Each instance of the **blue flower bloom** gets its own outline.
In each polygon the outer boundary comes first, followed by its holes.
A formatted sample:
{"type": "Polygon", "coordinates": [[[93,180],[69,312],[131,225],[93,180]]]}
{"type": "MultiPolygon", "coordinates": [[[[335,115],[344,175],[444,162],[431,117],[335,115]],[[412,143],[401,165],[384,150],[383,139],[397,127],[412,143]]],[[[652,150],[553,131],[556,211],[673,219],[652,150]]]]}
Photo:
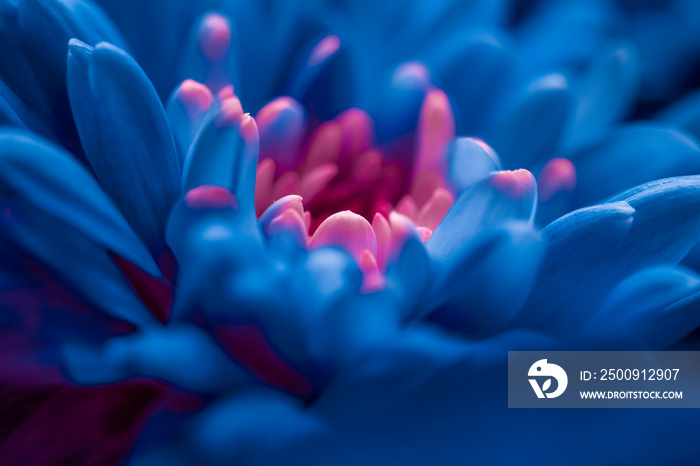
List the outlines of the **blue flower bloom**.
{"type": "Polygon", "coordinates": [[[0,375],[7,395],[1,402],[0,456],[4,463],[138,464],[451,464],[518,461],[545,437],[553,442],[537,459],[589,463],[600,457],[635,462],[684,461],[699,451],[686,435],[696,423],[690,410],[661,410],[642,419],[637,413],[507,410],[506,351],[534,349],[660,349],[672,347],[699,326],[700,275],[679,264],[696,245],[700,231],[700,188],[697,108],[694,95],[657,117],[659,122],[626,122],[651,75],[642,64],[651,54],[639,37],[615,38],[619,10],[602,2],[539,2],[527,9],[517,2],[346,2],[101,2],[120,28],[99,7],[84,1],[24,0],[0,2],[7,47],[0,52],[0,193],[1,275],[0,286],[0,375]],[[572,439],[589,438],[592,430],[605,434],[597,450],[584,450],[571,459],[572,439]],[[641,435],[664,441],[665,449],[637,447],[641,435]]]}

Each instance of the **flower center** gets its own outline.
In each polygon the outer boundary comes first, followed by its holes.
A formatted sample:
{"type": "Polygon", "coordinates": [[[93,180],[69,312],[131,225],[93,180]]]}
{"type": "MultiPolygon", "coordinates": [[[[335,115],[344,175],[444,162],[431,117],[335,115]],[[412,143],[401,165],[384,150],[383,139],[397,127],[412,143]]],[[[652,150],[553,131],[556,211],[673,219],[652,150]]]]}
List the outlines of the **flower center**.
{"type": "Polygon", "coordinates": [[[274,202],[295,194],[302,198],[302,211],[295,207],[305,223],[311,236],[309,245],[336,245],[346,248],[361,264],[378,258],[380,268],[387,251],[374,251],[373,243],[389,229],[390,243],[396,240],[400,230],[404,235],[412,228],[426,241],[454,202],[454,194],[447,189],[444,151],[454,137],[454,122],[448,99],[442,91],[433,88],[426,93],[414,132],[406,137],[381,146],[375,142],[374,122],[366,112],[358,108],[348,109],[332,120],[314,126],[309,124],[302,105],[288,97],[278,98],[261,109],[255,117],[260,133],[261,144],[255,197],[257,215],[261,216],[274,202]],[[363,241],[361,232],[367,229],[369,238],[363,241]],[[343,234],[344,230],[353,231],[352,235],[343,234]]]}

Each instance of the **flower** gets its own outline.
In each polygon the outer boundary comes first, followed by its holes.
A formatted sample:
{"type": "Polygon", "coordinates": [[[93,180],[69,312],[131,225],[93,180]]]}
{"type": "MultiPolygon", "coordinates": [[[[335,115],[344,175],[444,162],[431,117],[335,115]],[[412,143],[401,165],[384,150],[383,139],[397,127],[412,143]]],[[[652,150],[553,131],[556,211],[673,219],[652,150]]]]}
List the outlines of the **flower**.
{"type": "MultiPolygon", "coordinates": [[[[392,29],[375,26],[364,2],[343,5],[290,3],[268,23],[259,4],[235,4],[230,15],[207,12],[197,21],[183,54],[133,47],[159,87],[160,94],[107,17],[90,3],[31,0],[3,3],[9,41],[26,51],[4,77],[3,121],[22,128],[0,129],[0,181],[4,269],[1,293],[3,362],[0,375],[10,395],[1,405],[9,420],[2,436],[4,462],[106,464],[128,460],[134,464],[307,464],[513,462],[536,438],[561,441],[537,457],[560,460],[571,452],[565,436],[627,429],[623,435],[605,438],[600,450],[644,463],[669,458],[668,450],[635,448],[640,434],[654,435],[672,445],[672,459],[684,460],[698,448],[677,432],[692,432],[692,412],[661,412],[642,426],[630,414],[523,413],[504,406],[506,351],[520,349],[668,349],[697,327],[698,274],[678,264],[696,244],[700,227],[700,176],[659,177],[696,172],[698,146],[691,136],[674,128],[650,123],[618,124],[635,102],[636,47],[623,41],[585,49],[592,65],[578,72],[551,71],[573,57],[542,52],[541,38],[521,27],[531,51],[509,52],[497,31],[461,31],[450,20],[470,14],[479,26],[505,25],[505,2],[476,2],[469,7],[418,1],[392,29]],[[182,58],[182,80],[164,106],[160,100],[174,80],[176,58],[182,58]],[[243,45],[244,32],[262,25],[276,34],[243,45]],[[309,45],[300,58],[288,55],[293,39],[309,45]],[[387,80],[368,86],[372,70],[385,69],[387,80]],[[514,435],[512,451],[500,448],[503,433],[514,435]],[[481,64],[462,87],[466,64],[481,64]],[[376,36],[353,33],[355,20],[376,36]],[[544,62],[523,66],[522,59],[535,56],[544,62]]],[[[195,9],[187,4],[154,2],[155,13],[195,9]]],[[[190,17],[179,14],[153,28],[177,26],[190,17]]],[[[125,30],[131,40],[149,31],[140,26],[125,30]]],[[[384,20],[404,10],[390,1],[384,20]]],[[[599,451],[583,451],[579,461],[596,458],[599,451]]],[[[107,1],[112,15],[126,11],[107,1]]]]}

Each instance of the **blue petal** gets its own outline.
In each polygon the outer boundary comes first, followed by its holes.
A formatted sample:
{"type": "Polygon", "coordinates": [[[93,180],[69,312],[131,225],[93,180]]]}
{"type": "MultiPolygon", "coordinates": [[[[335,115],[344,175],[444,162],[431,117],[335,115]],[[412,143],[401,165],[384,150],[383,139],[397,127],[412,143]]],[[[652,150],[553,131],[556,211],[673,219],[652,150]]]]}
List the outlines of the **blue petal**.
{"type": "Polygon", "coordinates": [[[258,224],[263,232],[266,232],[271,222],[289,208],[303,210],[302,197],[298,195],[287,195],[277,200],[265,210],[258,220],[258,224]]]}
{"type": "Polygon", "coordinates": [[[235,189],[239,175],[239,166],[243,152],[243,142],[237,126],[234,122],[227,124],[221,122],[215,109],[203,126],[192,145],[189,152],[186,156],[183,171],[183,191],[186,192],[198,186],[207,185],[215,185],[224,187],[232,191],[235,189]]]}
{"type": "MultiPolygon", "coordinates": [[[[174,206],[168,224],[166,236],[169,245],[178,261],[179,269],[179,285],[175,298],[173,316],[180,318],[190,315],[197,311],[209,312],[213,315],[230,312],[231,298],[227,291],[232,274],[242,269],[247,270],[248,275],[242,274],[253,282],[259,276],[254,269],[256,264],[266,272],[267,264],[263,255],[263,247],[256,224],[250,227],[232,207],[195,209],[189,206],[186,197],[174,206]]],[[[253,288],[244,293],[241,298],[255,292],[253,288]]]]}
{"type": "Polygon", "coordinates": [[[594,63],[578,93],[566,147],[574,147],[595,139],[603,135],[606,130],[625,116],[634,104],[636,100],[639,77],[639,58],[633,45],[625,42],[611,44],[600,53],[600,58],[594,63]]]}
{"type": "Polygon", "coordinates": [[[506,168],[527,168],[551,156],[557,147],[567,126],[572,98],[567,80],[562,74],[549,74],[534,81],[511,97],[495,117],[493,127],[488,131],[486,140],[497,152],[506,168]]]}
{"type": "MultiPolygon", "coordinates": [[[[35,111],[42,116],[48,118],[50,114],[50,103],[44,94],[41,79],[45,78],[45,74],[37,74],[33,71],[36,64],[33,59],[35,54],[16,52],[28,46],[27,42],[32,42],[27,38],[25,38],[19,23],[17,2],[0,2],[0,16],[2,27],[0,27],[0,39],[4,45],[0,53],[0,68],[3,82],[21,98],[31,103],[35,111]]],[[[62,79],[65,73],[53,72],[51,77],[62,79]]]]}
{"type": "Polygon", "coordinates": [[[72,38],[79,38],[92,43],[100,41],[106,41],[121,47],[125,47],[125,42],[117,29],[99,6],[92,3],[79,0],[19,0],[18,5],[18,13],[21,26],[39,44],[43,44],[44,53],[58,64],[60,57],[66,53],[68,41],[72,38]]]}
{"type": "Polygon", "coordinates": [[[448,267],[460,250],[479,233],[488,228],[497,226],[512,220],[522,220],[533,221],[536,205],[536,183],[531,174],[523,169],[513,172],[499,172],[461,192],[455,202],[436,229],[431,237],[426,243],[426,247],[432,259],[448,267]]]}
{"type": "Polygon", "coordinates": [[[437,2],[429,0],[419,0],[410,8],[400,8],[408,10],[409,18],[405,23],[404,30],[402,36],[409,36],[401,39],[411,45],[418,43],[433,41],[438,42],[446,36],[452,36],[456,35],[455,31],[460,31],[469,26],[480,26],[485,25],[490,26],[502,24],[508,16],[509,8],[508,1],[498,0],[479,0],[467,2],[459,1],[447,1],[437,2]]]}
{"type": "MultiPolygon", "coordinates": [[[[338,328],[334,326],[357,309],[350,305],[358,295],[362,281],[362,274],[353,258],[343,250],[325,247],[310,251],[300,263],[291,263],[287,260],[271,262],[261,258],[243,270],[230,274],[220,299],[225,299],[227,303],[216,316],[209,316],[219,322],[240,323],[253,323],[262,330],[272,348],[317,387],[326,384],[329,365],[333,364],[332,355],[323,349],[329,344],[339,351],[338,342],[330,336],[331,330],[352,333],[355,327],[338,328]]],[[[341,358],[343,352],[333,354],[341,358]]],[[[372,314],[368,313],[367,318],[371,320],[372,314]]],[[[357,338],[365,338],[359,333],[357,338]]],[[[384,317],[377,315],[377,320],[384,317]]]]}
{"type": "Polygon", "coordinates": [[[334,35],[328,35],[312,42],[305,53],[300,55],[300,59],[291,73],[285,94],[290,96],[302,103],[314,114],[325,120],[331,119],[343,110],[349,107],[354,100],[353,74],[355,70],[350,66],[350,58],[341,43],[341,38],[334,35]]]}
{"type": "Polygon", "coordinates": [[[576,152],[570,156],[576,167],[578,179],[577,190],[575,194],[575,205],[582,206],[598,202],[627,188],[656,179],[673,176],[688,175],[700,172],[700,148],[695,140],[679,130],[666,126],[639,123],[618,129],[597,143],[576,152]]]}
{"type": "Polygon", "coordinates": [[[273,254],[278,253],[286,257],[291,260],[307,249],[308,237],[308,232],[306,226],[300,223],[295,224],[287,228],[275,229],[273,222],[289,208],[297,212],[302,216],[303,208],[301,196],[295,195],[289,195],[281,198],[276,201],[269,207],[265,211],[260,217],[258,221],[258,226],[268,242],[268,248],[273,254]]]}
{"type": "Polygon", "coordinates": [[[310,251],[302,269],[309,274],[305,277],[307,281],[302,288],[306,294],[304,306],[308,306],[313,313],[328,306],[332,302],[346,295],[351,295],[359,291],[362,281],[362,273],[353,259],[346,251],[336,248],[324,247],[310,251]]]}
{"type": "MultiPolygon", "coordinates": [[[[350,366],[338,374],[314,405],[313,410],[324,418],[333,419],[341,426],[356,426],[364,431],[368,428],[366,412],[371,412],[373,418],[388,418],[394,421],[393,414],[404,413],[409,419],[424,410],[429,411],[440,405],[450,410],[451,404],[445,404],[443,396],[458,373],[471,379],[475,373],[485,370],[498,370],[498,358],[504,358],[507,351],[546,347],[547,338],[539,335],[509,332],[490,339],[469,342],[427,326],[421,326],[408,329],[381,345],[365,353],[350,366]],[[422,407],[415,405],[407,412],[405,402],[412,398],[420,403],[422,407]],[[441,373],[451,373],[450,381],[435,379],[441,373]],[[416,397],[417,391],[424,392],[430,390],[430,396],[420,398],[416,397]],[[426,400],[434,400],[428,406],[426,400]]],[[[460,394],[471,384],[459,385],[460,394]]],[[[416,425],[407,420],[405,426],[416,425]]],[[[375,451],[371,457],[376,460],[375,451]]],[[[392,456],[395,460],[395,450],[392,456]]]]}
{"type": "Polygon", "coordinates": [[[403,64],[396,68],[392,74],[390,82],[385,85],[384,91],[379,97],[382,103],[377,110],[376,127],[377,138],[380,143],[388,142],[412,132],[416,127],[420,110],[428,88],[431,84],[427,69],[421,63],[411,62],[403,64]]]}
{"type": "Polygon", "coordinates": [[[493,172],[501,170],[500,160],[497,154],[487,145],[483,141],[473,138],[464,137],[455,139],[449,147],[447,152],[448,164],[448,177],[452,190],[458,192],[482,180],[492,174],[493,172]]]}
{"type": "Polygon", "coordinates": [[[68,154],[26,133],[5,130],[0,132],[0,191],[4,200],[16,199],[30,204],[53,222],[65,224],[105,251],[110,251],[127,260],[152,275],[160,278],[160,271],[141,242],[116,208],[91,175],[68,154]]]}
{"type": "Polygon", "coordinates": [[[154,89],[140,68],[127,54],[111,45],[103,43],[94,48],[72,39],[68,59],[68,80],[71,105],[82,143],[90,163],[99,181],[152,252],[160,253],[164,245],[163,233],[167,216],[180,191],[180,171],[175,143],[163,108],[154,89]]]}
{"type": "Polygon", "coordinates": [[[138,0],[98,0],[128,41],[135,59],[141,64],[163,99],[167,97],[178,83],[179,75],[175,71],[182,53],[183,31],[188,31],[192,25],[193,21],[206,11],[216,7],[221,3],[217,0],[202,0],[196,3],[192,2],[153,1],[145,2],[138,0]]]}
{"type": "Polygon", "coordinates": [[[679,95],[690,82],[694,73],[695,58],[698,52],[698,40],[697,36],[698,24],[697,6],[692,2],[682,0],[673,2],[660,8],[645,8],[628,17],[628,34],[638,47],[644,68],[641,97],[642,101],[657,103],[670,100],[679,95]]]}
{"type": "Polygon", "coordinates": [[[182,166],[186,155],[189,151],[191,145],[211,109],[214,97],[209,89],[204,85],[191,80],[187,80],[181,83],[170,96],[166,104],[166,111],[169,123],[173,132],[178,151],[180,165],[182,166]]]}
{"type": "Polygon", "coordinates": [[[243,123],[239,120],[229,121],[222,108],[213,110],[197,136],[186,157],[183,172],[183,187],[185,191],[204,185],[222,186],[234,192],[242,214],[255,218],[254,203],[255,184],[259,146],[259,141],[256,128],[254,135],[247,135],[246,130],[242,125],[253,122],[252,118],[246,116],[242,117],[247,123],[243,123]]]}
{"type": "Polygon", "coordinates": [[[102,347],[90,347],[73,344],[66,345],[63,354],[71,377],[80,384],[100,384],[117,382],[129,377],[142,376],[162,379],[188,390],[198,392],[216,392],[238,388],[253,383],[254,377],[230,359],[223,350],[208,334],[194,326],[181,325],[170,325],[166,328],[153,328],[144,332],[110,340],[102,347]]]}
{"type": "Polygon", "coordinates": [[[2,201],[2,210],[4,214],[0,219],[3,229],[2,234],[5,240],[33,256],[46,265],[63,281],[79,292],[95,306],[118,318],[142,327],[153,325],[157,322],[136,295],[123,274],[103,246],[95,242],[81,231],[75,229],[70,225],[57,220],[38,208],[21,200],[2,201]]]}
{"type": "Polygon", "coordinates": [[[329,303],[311,328],[309,338],[311,349],[317,364],[330,367],[337,371],[346,368],[367,353],[388,345],[398,334],[401,324],[401,316],[388,295],[383,292],[368,295],[354,294],[329,303]]]}
{"type": "Polygon", "coordinates": [[[300,438],[316,435],[325,430],[321,420],[317,418],[298,401],[275,392],[259,390],[251,393],[233,394],[218,401],[194,419],[189,431],[190,447],[186,450],[196,452],[199,456],[198,464],[228,464],[240,458],[251,464],[269,464],[265,459],[270,453],[293,443],[300,438]]]}
{"type": "Polygon", "coordinates": [[[513,64],[513,58],[507,42],[495,32],[479,30],[468,30],[460,34],[456,34],[448,41],[440,42],[436,49],[426,61],[431,69],[436,85],[445,91],[455,104],[458,134],[484,134],[493,115],[493,109],[497,106],[513,64]]]}
{"type": "Polygon", "coordinates": [[[555,330],[564,335],[575,332],[618,282],[643,268],[661,264],[677,264],[695,244],[700,230],[700,176],[690,176],[656,181],[636,188],[611,199],[609,203],[576,211],[550,224],[543,232],[548,240],[548,248],[530,298],[516,319],[518,325],[533,326],[555,330]]]}
{"type": "Polygon", "coordinates": [[[424,245],[421,240],[414,236],[410,236],[408,240],[401,250],[397,258],[388,264],[386,274],[386,289],[391,295],[397,307],[401,310],[404,320],[412,320],[415,314],[420,311],[420,302],[428,288],[431,269],[430,261],[424,245]]]}
{"type": "MultiPolygon", "coordinates": [[[[125,44],[120,34],[99,6],[84,1],[58,0],[19,0],[16,7],[17,22],[20,30],[14,33],[23,44],[23,48],[30,50],[20,56],[27,57],[29,71],[25,69],[23,63],[17,60],[18,53],[13,53],[9,67],[1,67],[10,74],[13,89],[18,89],[21,97],[56,129],[56,134],[69,149],[78,151],[76,130],[68,112],[69,108],[66,92],[66,54],[68,50],[68,43],[71,38],[77,38],[93,45],[101,41],[107,41],[123,48],[125,44]]],[[[16,51],[14,46],[7,49],[16,51]]]]}
{"type": "Polygon", "coordinates": [[[581,319],[581,315],[591,311],[604,295],[616,282],[617,275],[611,272],[611,256],[622,248],[629,233],[633,220],[634,209],[624,201],[577,210],[553,222],[543,230],[547,243],[547,247],[538,276],[529,299],[516,318],[517,325],[540,326],[545,322],[553,320],[552,314],[559,312],[557,324],[568,323],[573,327],[581,319]]]}
{"type": "Polygon", "coordinates": [[[47,138],[51,138],[51,133],[45,121],[39,118],[34,111],[11,90],[4,83],[0,81],[0,125],[5,126],[12,126],[24,129],[28,129],[35,133],[47,138]]]}
{"type": "Polygon", "coordinates": [[[650,349],[665,349],[671,344],[677,341],[700,325],[700,309],[697,305],[697,301],[700,296],[700,277],[687,269],[664,266],[645,269],[624,280],[607,295],[598,312],[581,332],[580,338],[589,344],[593,342],[606,349],[640,349],[639,344],[650,349]]]}
{"type": "Polygon", "coordinates": [[[239,88],[240,82],[239,74],[240,60],[239,54],[240,46],[238,42],[239,32],[235,24],[231,19],[216,13],[207,13],[194,23],[181,56],[179,66],[181,79],[192,79],[205,84],[215,93],[229,85],[233,85],[237,93],[242,93],[239,88]],[[206,26],[206,22],[213,17],[221,18],[226,24],[231,36],[231,41],[222,56],[213,61],[205,55],[202,42],[202,28],[206,26]]]}
{"type": "Polygon", "coordinates": [[[657,119],[664,122],[681,127],[696,138],[700,138],[700,91],[696,91],[690,93],[667,107],[662,113],[658,115],[657,119]]]}
{"type": "Polygon", "coordinates": [[[25,106],[20,100],[4,83],[0,82],[0,125],[7,126],[15,126],[21,128],[26,128],[25,120],[29,113],[25,106]],[[19,115],[24,114],[24,118],[19,115]]]}
{"type": "Polygon", "coordinates": [[[615,2],[597,1],[570,1],[565,2],[546,2],[534,11],[519,29],[517,37],[520,51],[518,55],[519,75],[525,78],[554,69],[585,69],[594,58],[602,46],[609,38],[609,31],[619,27],[618,22],[619,8],[615,2]]]}
{"type": "Polygon", "coordinates": [[[492,334],[502,329],[522,307],[532,288],[544,251],[544,243],[539,232],[526,222],[513,222],[500,229],[485,232],[475,241],[469,253],[460,255],[460,261],[435,286],[433,291],[437,296],[438,310],[430,316],[431,320],[447,327],[472,336],[481,337],[492,334]]]}

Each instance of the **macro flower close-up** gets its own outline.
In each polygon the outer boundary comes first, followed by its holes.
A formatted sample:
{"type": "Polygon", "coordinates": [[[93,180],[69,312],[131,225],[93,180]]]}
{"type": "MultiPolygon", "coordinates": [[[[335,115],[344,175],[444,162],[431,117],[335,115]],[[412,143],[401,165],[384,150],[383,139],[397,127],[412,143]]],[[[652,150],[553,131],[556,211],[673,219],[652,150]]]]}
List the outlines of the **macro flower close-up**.
{"type": "Polygon", "coordinates": [[[700,450],[694,436],[700,405],[700,387],[681,364],[684,404],[614,404],[582,406],[584,384],[602,383],[603,372],[555,359],[563,354],[641,358],[647,367],[605,366],[624,394],[622,382],[677,381],[654,364],[673,352],[698,371],[700,335],[700,4],[694,0],[306,0],[0,0],[0,434],[0,465],[440,465],[537,463],[572,464],[697,464],[700,450]],[[551,352],[549,359],[533,359],[518,373],[515,358],[524,352],[551,352]],[[523,384],[529,393],[524,407],[513,391],[523,384]]]}

